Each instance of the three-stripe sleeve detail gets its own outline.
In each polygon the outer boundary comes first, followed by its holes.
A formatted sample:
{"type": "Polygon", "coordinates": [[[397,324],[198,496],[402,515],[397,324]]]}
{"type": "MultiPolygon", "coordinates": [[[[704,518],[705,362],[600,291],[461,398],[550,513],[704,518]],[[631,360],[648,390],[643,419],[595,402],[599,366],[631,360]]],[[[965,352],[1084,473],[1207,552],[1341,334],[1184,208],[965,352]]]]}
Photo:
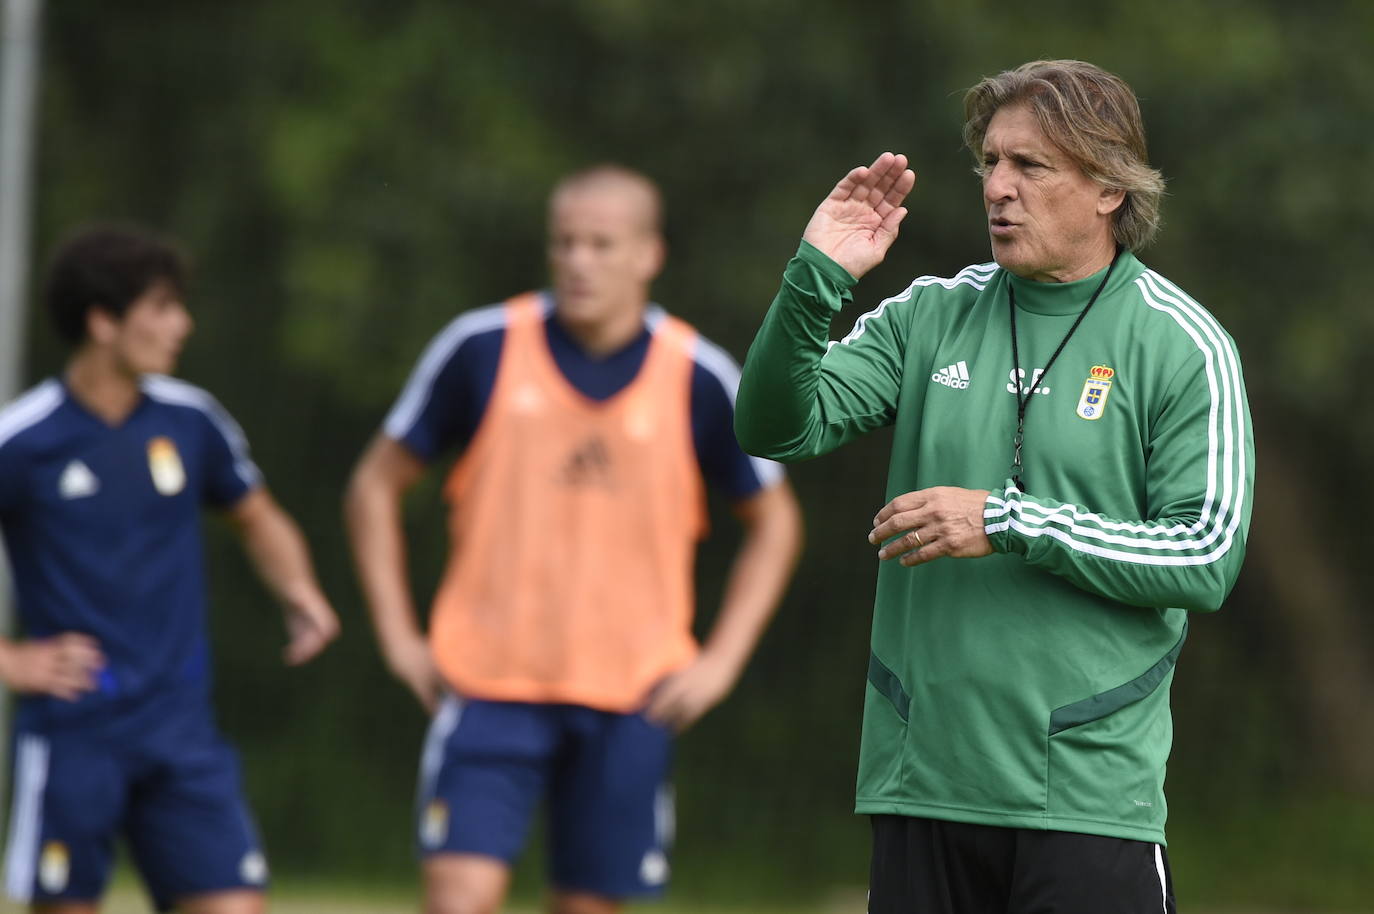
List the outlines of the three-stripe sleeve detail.
{"type": "Polygon", "coordinates": [[[924,276],[917,278],[900,294],[883,300],[873,309],[859,316],[850,332],[840,340],[828,342],[827,351],[838,345],[847,345],[862,337],[870,323],[881,319],[890,305],[909,301],[920,288],[935,285],[951,290],[960,285],[968,285],[979,291],[983,290],[998,268],[995,263],[968,266],[951,278],[924,276]]]}

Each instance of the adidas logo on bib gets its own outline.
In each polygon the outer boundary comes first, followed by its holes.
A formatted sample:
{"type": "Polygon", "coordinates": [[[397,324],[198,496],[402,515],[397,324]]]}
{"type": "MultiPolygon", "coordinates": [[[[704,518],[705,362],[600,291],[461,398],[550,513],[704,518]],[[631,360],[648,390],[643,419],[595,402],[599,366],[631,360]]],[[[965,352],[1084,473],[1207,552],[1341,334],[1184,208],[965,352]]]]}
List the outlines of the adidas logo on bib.
{"type": "Polygon", "coordinates": [[[932,374],[931,380],[945,386],[957,389],[967,389],[970,384],[970,377],[966,361],[962,360],[932,374]]]}

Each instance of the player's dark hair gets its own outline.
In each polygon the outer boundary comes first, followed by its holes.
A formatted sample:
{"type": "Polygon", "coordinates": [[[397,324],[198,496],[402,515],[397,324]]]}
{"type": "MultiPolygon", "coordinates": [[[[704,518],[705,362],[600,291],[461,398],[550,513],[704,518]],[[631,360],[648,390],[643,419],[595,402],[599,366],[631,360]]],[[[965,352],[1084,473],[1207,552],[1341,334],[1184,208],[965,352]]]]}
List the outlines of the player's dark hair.
{"type": "Polygon", "coordinates": [[[48,268],[43,300],[59,337],[74,347],[86,340],[88,311],[98,307],[116,318],[122,318],[130,305],[158,281],[168,282],[180,295],[184,293],[188,269],[186,259],[175,244],[140,227],[125,225],[93,225],[76,230],[56,249],[48,268]]]}

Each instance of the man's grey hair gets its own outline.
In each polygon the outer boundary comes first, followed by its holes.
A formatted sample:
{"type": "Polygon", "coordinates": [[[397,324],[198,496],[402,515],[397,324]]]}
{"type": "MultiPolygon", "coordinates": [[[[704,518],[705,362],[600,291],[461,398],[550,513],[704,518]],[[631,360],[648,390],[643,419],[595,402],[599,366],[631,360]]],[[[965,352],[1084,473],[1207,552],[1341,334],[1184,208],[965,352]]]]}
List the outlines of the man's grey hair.
{"type": "Polygon", "coordinates": [[[1027,104],[1047,138],[1074,160],[1086,176],[1106,188],[1125,190],[1124,200],[1112,216],[1115,241],[1127,250],[1140,251],[1153,240],[1160,226],[1160,206],[1166,184],[1161,174],[1148,164],[1144,129],[1136,95],[1122,79],[1090,63],[1073,60],[1033,61],[981,81],[966,92],[964,140],[978,164],[974,170],[983,175],[983,142],[994,112],[1009,105],[1027,104]]]}

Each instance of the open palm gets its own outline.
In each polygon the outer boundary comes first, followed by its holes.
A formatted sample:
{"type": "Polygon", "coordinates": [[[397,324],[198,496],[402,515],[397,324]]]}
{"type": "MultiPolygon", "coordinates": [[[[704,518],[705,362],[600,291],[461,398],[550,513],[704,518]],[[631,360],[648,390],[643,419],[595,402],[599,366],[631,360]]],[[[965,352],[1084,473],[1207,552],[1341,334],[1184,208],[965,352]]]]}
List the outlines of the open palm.
{"type": "Polygon", "coordinates": [[[915,185],[915,174],[907,166],[907,156],[884,152],[869,166],[856,167],[843,178],[817,208],[806,228],[803,238],[857,278],[882,261],[898,232],[898,226],[908,211],[901,203],[915,185]]]}

